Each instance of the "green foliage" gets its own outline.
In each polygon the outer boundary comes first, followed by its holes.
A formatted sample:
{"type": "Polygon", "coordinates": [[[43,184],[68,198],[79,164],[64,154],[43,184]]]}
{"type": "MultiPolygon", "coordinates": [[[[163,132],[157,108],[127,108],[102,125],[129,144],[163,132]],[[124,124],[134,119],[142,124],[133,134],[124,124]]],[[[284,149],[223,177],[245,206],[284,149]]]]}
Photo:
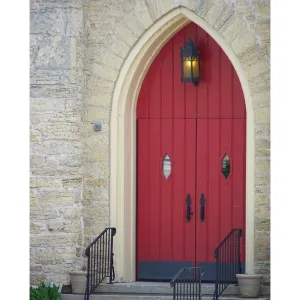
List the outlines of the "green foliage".
{"type": "Polygon", "coordinates": [[[47,285],[43,283],[42,283],[36,288],[30,287],[30,300],[61,300],[61,294],[59,290],[59,286],[55,286],[53,283],[53,286],[47,285]]]}

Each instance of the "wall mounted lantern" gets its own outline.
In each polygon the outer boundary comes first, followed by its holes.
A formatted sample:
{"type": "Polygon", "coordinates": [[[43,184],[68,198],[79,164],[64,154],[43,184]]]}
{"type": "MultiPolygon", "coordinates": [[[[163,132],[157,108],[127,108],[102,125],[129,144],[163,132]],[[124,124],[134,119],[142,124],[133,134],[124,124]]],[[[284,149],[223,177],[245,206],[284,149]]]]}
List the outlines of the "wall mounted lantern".
{"type": "Polygon", "coordinates": [[[196,87],[200,80],[200,49],[196,47],[191,39],[189,39],[181,50],[181,62],[182,70],[181,81],[184,82],[193,82],[196,87]]]}

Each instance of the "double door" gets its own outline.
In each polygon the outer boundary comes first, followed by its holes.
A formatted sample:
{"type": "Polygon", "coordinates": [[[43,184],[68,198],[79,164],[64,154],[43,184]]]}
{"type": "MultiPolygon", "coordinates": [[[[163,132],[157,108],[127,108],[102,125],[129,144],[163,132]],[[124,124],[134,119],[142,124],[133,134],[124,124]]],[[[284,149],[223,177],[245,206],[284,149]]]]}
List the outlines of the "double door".
{"type": "Polygon", "coordinates": [[[199,265],[204,268],[204,281],[211,281],[215,280],[215,265],[214,250],[232,228],[241,228],[243,232],[241,243],[241,259],[244,264],[245,250],[245,131],[245,119],[138,119],[137,126],[137,253],[137,280],[171,280],[181,267],[195,266],[199,265]]]}

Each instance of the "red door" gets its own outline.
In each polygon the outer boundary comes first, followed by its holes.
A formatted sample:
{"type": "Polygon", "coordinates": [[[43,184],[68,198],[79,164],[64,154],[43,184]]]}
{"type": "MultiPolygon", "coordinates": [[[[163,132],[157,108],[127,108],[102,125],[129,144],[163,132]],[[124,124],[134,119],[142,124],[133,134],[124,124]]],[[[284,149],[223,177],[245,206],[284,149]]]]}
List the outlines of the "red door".
{"type": "Polygon", "coordinates": [[[204,268],[204,280],[211,281],[215,280],[214,250],[232,228],[242,228],[243,232],[241,249],[243,264],[245,253],[245,132],[246,117],[244,99],[240,83],[230,62],[220,47],[197,25],[190,23],[173,37],[163,48],[152,64],[143,82],[137,106],[137,280],[170,280],[180,268],[187,266],[195,266],[199,264],[204,268]],[[180,48],[190,36],[201,49],[201,80],[197,88],[192,84],[182,84],[180,78],[180,48]],[[204,204],[204,213],[201,214],[201,208],[204,204]]]}
{"type": "Polygon", "coordinates": [[[186,200],[189,193],[192,200],[191,211],[195,211],[195,198],[196,138],[196,119],[139,119],[138,124],[138,230],[138,279],[171,279],[180,268],[187,266],[194,266],[195,260],[195,217],[188,221],[186,217],[187,205],[186,200]]]}

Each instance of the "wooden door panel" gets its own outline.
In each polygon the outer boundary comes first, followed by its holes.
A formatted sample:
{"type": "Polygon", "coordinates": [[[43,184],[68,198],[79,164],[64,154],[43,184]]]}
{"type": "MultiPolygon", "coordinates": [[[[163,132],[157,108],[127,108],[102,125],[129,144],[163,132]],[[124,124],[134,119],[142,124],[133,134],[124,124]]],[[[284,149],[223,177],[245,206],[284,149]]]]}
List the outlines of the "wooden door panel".
{"type": "Polygon", "coordinates": [[[243,231],[243,236],[241,240],[241,254],[242,263],[245,262],[245,158],[245,119],[197,119],[197,182],[196,186],[197,192],[196,210],[197,214],[196,219],[196,262],[205,269],[204,280],[213,281],[215,277],[215,265],[214,250],[233,228],[241,228],[243,231]],[[230,160],[230,174],[226,179],[222,172],[222,159],[227,155],[230,160]],[[200,200],[201,194],[205,194],[205,220],[201,223],[200,216],[200,200]]]}
{"type": "Polygon", "coordinates": [[[170,280],[180,268],[186,266],[193,266],[195,261],[195,219],[192,215],[191,222],[186,221],[186,199],[188,192],[191,196],[192,200],[191,210],[195,211],[195,178],[196,156],[196,120],[172,119],[140,119],[138,123],[138,211],[137,215],[138,227],[137,239],[138,265],[137,274],[139,279],[155,279],[170,280]],[[171,173],[167,179],[163,174],[163,159],[167,154],[171,161],[171,173]],[[148,150],[143,149],[147,146],[148,150]]]}

